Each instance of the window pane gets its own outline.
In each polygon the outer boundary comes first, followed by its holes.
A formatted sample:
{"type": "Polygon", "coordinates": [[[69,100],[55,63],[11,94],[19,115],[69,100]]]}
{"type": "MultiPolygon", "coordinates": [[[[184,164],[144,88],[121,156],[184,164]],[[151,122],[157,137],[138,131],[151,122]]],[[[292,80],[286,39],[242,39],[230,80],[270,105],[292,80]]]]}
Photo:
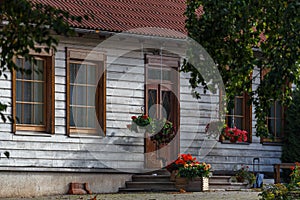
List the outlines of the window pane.
{"type": "Polygon", "coordinates": [[[236,115],[243,115],[243,99],[241,98],[236,98],[236,102],[235,109],[236,107],[235,114],[236,115]]]}
{"type": "Polygon", "coordinates": [[[22,87],[22,82],[20,81],[16,81],[16,100],[18,101],[22,101],[23,100],[22,97],[23,99],[22,94],[23,90],[22,87]]]}
{"type": "Polygon", "coordinates": [[[86,84],[86,65],[82,65],[76,64],[76,73],[74,79],[75,77],[74,82],[74,83],[79,84],[86,84]]]}
{"type": "Polygon", "coordinates": [[[43,76],[44,78],[43,70],[44,72],[44,61],[42,60],[37,60],[37,62],[35,66],[34,65],[34,69],[35,71],[33,72],[34,80],[44,80],[43,76]]]}
{"type": "Polygon", "coordinates": [[[276,118],[280,119],[281,121],[282,113],[282,107],[280,103],[278,102],[280,101],[276,101],[276,118]]]}
{"type": "Polygon", "coordinates": [[[271,105],[269,117],[275,118],[275,104],[274,104],[272,105],[271,105]]]}
{"type": "Polygon", "coordinates": [[[33,122],[33,108],[31,104],[23,104],[23,108],[24,112],[23,116],[24,116],[22,123],[27,124],[32,124],[33,122]]]}
{"type": "Polygon", "coordinates": [[[279,137],[282,135],[282,125],[281,127],[282,122],[281,118],[277,119],[276,120],[276,136],[279,137]]]}
{"type": "Polygon", "coordinates": [[[44,105],[42,104],[35,104],[37,105],[32,105],[34,112],[33,110],[34,116],[34,122],[31,123],[38,125],[42,125],[45,124],[44,121],[44,105]]]}
{"type": "Polygon", "coordinates": [[[273,119],[268,119],[268,127],[270,134],[274,135],[275,133],[275,120],[273,119]]]}
{"type": "Polygon", "coordinates": [[[23,92],[24,94],[23,101],[27,102],[31,102],[33,99],[33,83],[29,82],[23,82],[24,91],[23,92]]]}
{"type": "Polygon", "coordinates": [[[238,117],[236,117],[235,120],[235,126],[240,129],[244,129],[243,126],[243,119],[238,117]]]}
{"type": "Polygon", "coordinates": [[[76,105],[86,105],[87,101],[86,103],[86,94],[87,90],[86,92],[87,88],[84,86],[77,86],[74,88],[72,89],[75,90],[75,96],[74,94],[75,99],[72,100],[75,101],[74,104],[76,101],[76,105]]]}
{"type": "Polygon", "coordinates": [[[78,65],[76,64],[70,63],[70,83],[74,83],[76,76],[78,68],[78,65]]]}
{"type": "Polygon", "coordinates": [[[88,65],[86,66],[87,68],[87,83],[91,85],[96,85],[96,74],[97,76],[96,66],[92,65],[88,65]]]}
{"type": "Polygon", "coordinates": [[[74,118],[76,118],[76,113],[74,107],[70,107],[70,126],[75,126],[74,118]]]}
{"type": "Polygon", "coordinates": [[[227,123],[228,127],[233,128],[235,126],[234,122],[234,118],[232,116],[228,116],[227,119],[227,123]]]}
{"type": "Polygon", "coordinates": [[[25,73],[24,72],[23,78],[28,80],[32,79],[32,73],[28,73],[31,72],[32,72],[32,68],[29,62],[27,61],[25,61],[24,68],[26,70],[31,70],[29,72],[25,73]]]}
{"type": "Polygon", "coordinates": [[[22,112],[22,104],[18,104],[17,102],[16,107],[16,112],[17,122],[18,124],[22,124],[23,123],[22,112]]]}
{"type": "MultiPolygon", "coordinates": [[[[70,97],[69,97],[69,100],[70,100],[70,105],[73,105],[73,103],[75,104],[75,102],[73,102],[73,92],[75,91],[73,89],[74,87],[73,85],[70,85],[70,97]]],[[[76,95],[74,94],[74,95],[76,95]]],[[[76,97],[74,96],[74,97],[76,97]]]]}
{"type": "Polygon", "coordinates": [[[78,127],[87,127],[87,122],[86,124],[87,119],[86,121],[87,115],[86,108],[78,107],[77,106],[76,111],[77,113],[75,123],[76,123],[75,126],[78,127]]]}
{"type": "Polygon", "coordinates": [[[87,87],[87,105],[91,106],[95,106],[95,101],[96,91],[96,87],[89,86],[91,87],[87,87]]]}
{"type": "Polygon", "coordinates": [[[93,108],[88,108],[88,127],[91,128],[95,128],[96,126],[95,127],[96,120],[95,109],[93,108]]]}
{"type": "MultiPolygon", "coordinates": [[[[23,62],[22,64],[23,60],[19,58],[17,59],[16,60],[16,64],[19,68],[23,68],[23,62]]],[[[17,71],[16,76],[17,79],[22,79],[22,73],[19,71],[17,71]]]]}
{"type": "Polygon", "coordinates": [[[40,82],[36,83],[33,83],[34,87],[34,102],[43,102],[44,100],[44,83],[40,82]]]}

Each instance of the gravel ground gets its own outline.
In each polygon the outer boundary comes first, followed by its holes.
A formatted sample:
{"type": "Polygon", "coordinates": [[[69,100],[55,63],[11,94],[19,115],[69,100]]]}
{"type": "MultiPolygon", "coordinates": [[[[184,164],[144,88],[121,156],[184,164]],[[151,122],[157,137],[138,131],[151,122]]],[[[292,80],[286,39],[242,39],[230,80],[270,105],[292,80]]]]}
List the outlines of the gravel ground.
{"type": "Polygon", "coordinates": [[[199,199],[204,200],[258,200],[259,198],[258,196],[259,192],[255,192],[233,191],[228,192],[220,191],[215,192],[204,192],[182,193],[141,193],[119,194],[109,194],[87,195],[62,195],[45,197],[27,198],[19,198],[21,199],[13,198],[5,198],[5,200],[24,200],[28,199],[33,200],[184,200],[182,199],[190,200],[195,199],[195,200],[199,199]]]}

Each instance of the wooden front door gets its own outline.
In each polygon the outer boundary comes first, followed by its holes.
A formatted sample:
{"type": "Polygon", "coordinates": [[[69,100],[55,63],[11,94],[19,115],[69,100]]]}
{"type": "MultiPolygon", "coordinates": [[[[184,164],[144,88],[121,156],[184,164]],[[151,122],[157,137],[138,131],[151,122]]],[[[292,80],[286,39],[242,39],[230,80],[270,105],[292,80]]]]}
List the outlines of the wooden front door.
{"type": "Polygon", "coordinates": [[[146,56],[145,81],[146,79],[145,90],[145,96],[146,114],[155,119],[165,119],[171,122],[175,128],[177,133],[175,138],[170,143],[158,146],[156,142],[151,140],[148,134],[145,138],[145,168],[159,168],[169,163],[173,160],[177,158],[179,151],[179,113],[179,71],[178,73],[179,62],[179,58],[156,56],[146,56]]]}

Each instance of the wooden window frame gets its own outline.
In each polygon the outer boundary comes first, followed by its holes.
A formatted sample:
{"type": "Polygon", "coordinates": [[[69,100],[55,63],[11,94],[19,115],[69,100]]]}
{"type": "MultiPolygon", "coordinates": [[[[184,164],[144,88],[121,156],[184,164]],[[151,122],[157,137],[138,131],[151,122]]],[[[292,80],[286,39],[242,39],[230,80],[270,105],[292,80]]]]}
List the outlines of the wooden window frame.
{"type": "MultiPolygon", "coordinates": [[[[248,138],[247,142],[242,142],[242,143],[250,143],[252,142],[252,105],[248,105],[249,98],[250,98],[248,94],[244,92],[243,94],[235,97],[234,102],[234,108],[236,105],[236,98],[242,98],[242,106],[243,114],[242,116],[233,114],[234,115],[228,115],[226,112],[225,117],[225,123],[228,124],[228,118],[229,116],[233,117],[237,116],[241,118],[242,118],[242,130],[246,130],[248,133],[248,138]]],[[[240,141],[236,143],[241,143],[240,141]]],[[[232,144],[234,144],[233,142],[232,144]]],[[[220,96],[221,98],[221,95],[220,96]]]]}
{"type": "MultiPolygon", "coordinates": [[[[285,134],[284,130],[285,124],[285,119],[286,107],[281,107],[281,114],[280,112],[281,118],[281,129],[280,136],[275,135],[274,138],[273,139],[261,137],[261,143],[270,144],[275,144],[273,145],[280,144],[283,142],[283,138],[285,134]]],[[[275,106],[274,110],[275,112],[275,117],[267,117],[266,122],[266,124],[268,127],[269,119],[275,120],[275,128],[277,123],[278,122],[276,122],[278,118],[276,116],[276,103],[277,101],[274,102],[275,106]]],[[[270,70],[268,69],[261,69],[260,72],[260,77],[262,81],[264,77],[270,70]]],[[[276,128],[275,130],[275,134],[276,134],[276,128]]],[[[287,83],[288,85],[288,82],[287,83]]]]}
{"type": "Polygon", "coordinates": [[[95,123],[99,122],[103,132],[104,133],[100,133],[101,136],[104,136],[106,133],[106,57],[104,52],[93,51],[82,49],[66,48],[66,97],[67,95],[66,102],[66,132],[68,136],[72,136],[76,134],[84,135],[89,136],[99,136],[99,133],[98,129],[88,128],[76,128],[70,126],[70,97],[71,99],[70,92],[70,65],[72,62],[82,62],[86,61],[95,64],[100,68],[100,63],[103,62],[103,69],[100,69],[100,73],[102,76],[98,84],[97,89],[97,103],[95,101],[98,119],[95,123]],[[104,105],[101,107],[96,105],[104,105]]]}
{"type": "MultiPolygon", "coordinates": [[[[40,53],[35,52],[32,50],[30,50],[30,54],[34,56],[38,59],[38,58],[45,60],[45,72],[43,73],[45,80],[44,103],[45,107],[44,109],[44,113],[45,125],[41,126],[40,125],[20,124],[17,123],[16,114],[16,72],[17,71],[13,70],[12,75],[12,111],[14,122],[13,121],[12,132],[17,134],[17,131],[23,131],[42,132],[50,134],[55,134],[55,116],[54,97],[54,93],[55,65],[55,61],[53,49],[48,52],[43,51],[40,53]]],[[[17,58],[15,56],[14,61],[16,62],[17,58]]],[[[31,72],[34,73],[36,72],[31,72]]]]}

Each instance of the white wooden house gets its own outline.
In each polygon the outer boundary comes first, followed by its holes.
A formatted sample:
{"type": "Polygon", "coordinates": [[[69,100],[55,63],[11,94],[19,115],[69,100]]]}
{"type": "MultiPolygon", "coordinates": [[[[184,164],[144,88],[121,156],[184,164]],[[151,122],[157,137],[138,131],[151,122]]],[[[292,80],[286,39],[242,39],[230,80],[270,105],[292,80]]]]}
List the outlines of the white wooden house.
{"type": "MultiPolygon", "coordinates": [[[[248,142],[234,144],[220,141],[216,138],[208,136],[205,132],[206,124],[217,119],[220,99],[219,94],[203,94],[200,100],[195,99],[189,86],[189,74],[179,73],[179,69],[185,56],[186,44],[186,32],[184,26],[185,0],[145,1],[135,0],[87,1],[73,0],[63,1],[47,0],[42,2],[64,9],[75,15],[93,14],[94,18],[79,25],[75,24],[77,36],[66,38],[61,36],[57,52],[37,54],[38,64],[33,67],[43,69],[43,74],[22,75],[18,73],[8,74],[8,80],[1,76],[0,85],[0,100],[9,105],[6,115],[18,116],[19,120],[16,124],[0,122],[0,179],[0,196],[21,196],[66,193],[70,182],[89,182],[93,192],[115,192],[130,178],[132,173],[139,173],[159,167],[151,142],[141,134],[130,131],[126,126],[131,123],[131,116],[143,113],[155,115],[163,115],[176,125],[178,133],[172,144],[161,152],[167,159],[172,160],[179,153],[190,153],[200,160],[211,164],[214,171],[231,171],[243,164],[251,166],[254,158],[260,158],[260,170],[264,172],[273,172],[272,164],[280,162],[281,146],[277,143],[261,139],[255,136],[255,119],[252,107],[246,104],[247,96],[238,96],[235,101],[235,109],[226,117],[227,121],[234,121],[235,125],[250,132],[248,142]],[[2,152],[10,151],[10,158],[6,159],[2,152]],[[80,69],[80,77],[75,77],[80,69]]],[[[269,126],[274,128],[275,137],[280,137],[280,123],[282,112],[278,106],[274,106],[274,115],[270,117],[269,126]]],[[[16,62],[23,68],[31,67],[21,58],[16,58],[16,62]]],[[[260,83],[256,78],[253,87],[260,83]]]]}

